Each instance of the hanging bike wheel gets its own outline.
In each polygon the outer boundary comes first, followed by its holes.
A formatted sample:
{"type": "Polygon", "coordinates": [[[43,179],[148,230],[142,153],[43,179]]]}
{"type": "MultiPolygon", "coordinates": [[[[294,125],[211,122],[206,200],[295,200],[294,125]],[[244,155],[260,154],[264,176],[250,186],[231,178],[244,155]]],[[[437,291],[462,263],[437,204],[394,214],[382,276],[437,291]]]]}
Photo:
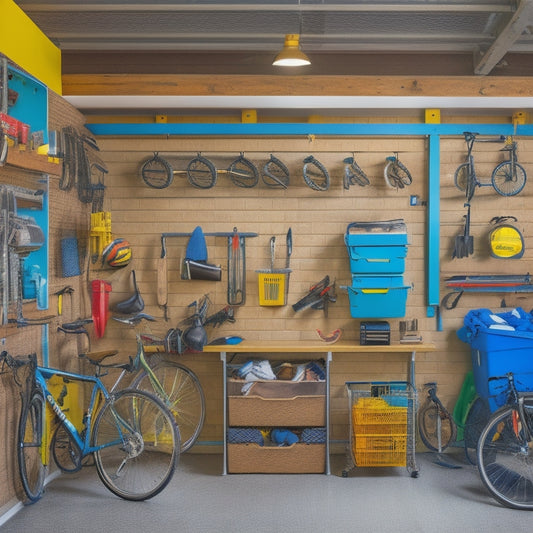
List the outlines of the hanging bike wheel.
{"type": "Polygon", "coordinates": [[[245,188],[251,188],[258,184],[259,176],[259,171],[253,162],[246,158],[241,154],[238,158],[231,163],[227,171],[232,182],[237,186],[245,188]]]}
{"type": "Polygon", "coordinates": [[[41,391],[35,391],[29,400],[23,407],[20,418],[18,432],[18,444],[17,453],[18,457],[19,471],[24,491],[30,503],[37,501],[41,497],[43,490],[46,472],[46,467],[43,463],[42,451],[43,424],[45,401],[41,391]]]}
{"type": "Polygon", "coordinates": [[[101,480],[108,489],[116,495],[126,500],[139,501],[148,499],[158,494],[168,485],[175,471],[180,456],[180,445],[179,432],[171,413],[158,398],[142,390],[124,389],[114,395],[112,401],[106,402],[99,413],[94,425],[92,437],[93,445],[99,448],[94,454],[96,469],[101,480]]]}
{"type": "MultiPolygon", "coordinates": [[[[205,398],[203,390],[197,376],[188,368],[176,362],[162,360],[151,369],[167,396],[165,397],[159,396],[172,413],[179,428],[181,440],[181,452],[185,452],[194,445],[203,427],[205,416],[205,398]]],[[[135,379],[132,386],[138,389],[145,390],[152,393],[156,393],[150,377],[146,371],[141,371],[135,379]]]]}
{"type": "Polygon", "coordinates": [[[384,170],[384,178],[388,187],[398,189],[410,185],[412,182],[412,177],[408,169],[395,157],[387,158],[388,162],[384,170]]]}
{"type": "Polygon", "coordinates": [[[156,189],[163,189],[168,187],[173,181],[173,170],[169,162],[155,153],[153,157],[145,161],[142,165],[140,171],[142,179],[147,186],[156,189]]]}
{"type": "Polygon", "coordinates": [[[518,163],[513,163],[510,161],[504,161],[497,166],[493,171],[492,176],[492,185],[497,193],[503,196],[513,196],[519,194],[525,186],[527,177],[525,169],[518,163]]]}
{"type": "Polygon", "coordinates": [[[217,178],[217,171],[215,165],[208,159],[198,154],[195,158],[190,161],[186,171],[188,180],[191,185],[197,188],[204,189],[212,188],[216,184],[217,178]]]}
{"type": "MultiPolygon", "coordinates": [[[[507,406],[496,412],[480,435],[477,450],[477,464],[482,481],[492,496],[503,505],[514,509],[533,510],[533,466],[531,444],[526,438],[527,429],[523,428],[516,409],[507,406]]],[[[533,407],[525,407],[530,432],[533,421],[533,407]]]]}
{"type": "Polygon", "coordinates": [[[270,159],[263,167],[261,176],[264,183],[269,187],[277,188],[280,187],[285,189],[289,186],[290,175],[288,167],[279,159],[271,154],[270,159]]]}
{"type": "Polygon", "coordinates": [[[313,156],[309,156],[304,159],[303,176],[306,185],[312,189],[318,191],[325,191],[329,189],[330,183],[330,176],[325,166],[313,156]]]}
{"type": "Polygon", "coordinates": [[[418,414],[418,422],[420,437],[426,447],[432,451],[443,451],[445,449],[456,440],[457,432],[456,426],[450,414],[432,401],[427,401],[420,408],[418,414]],[[440,450],[439,449],[439,431],[440,433],[440,450]]]}

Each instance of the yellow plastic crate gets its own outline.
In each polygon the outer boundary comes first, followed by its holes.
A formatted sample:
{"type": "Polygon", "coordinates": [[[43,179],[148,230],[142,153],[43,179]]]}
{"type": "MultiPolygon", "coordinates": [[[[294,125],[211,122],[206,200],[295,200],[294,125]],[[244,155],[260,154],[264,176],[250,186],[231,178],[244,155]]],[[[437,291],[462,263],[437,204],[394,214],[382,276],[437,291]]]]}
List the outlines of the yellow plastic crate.
{"type": "Polygon", "coordinates": [[[356,466],[406,466],[407,434],[401,435],[356,435],[354,438],[354,458],[356,466]]]}
{"type": "Polygon", "coordinates": [[[288,273],[262,273],[258,273],[259,303],[262,306],[281,306],[286,305],[286,288],[288,273]]]}
{"type": "Polygon", "coordinates": [[[354,427],[358,425],[366,425],[370,424],[377,425],[381,425],[402,424],[406,426],[407,422],[407,407],[390,406],[384,398],[372,397],[364,397],[359,399],[352,407],[352,419],[354,427]]]}

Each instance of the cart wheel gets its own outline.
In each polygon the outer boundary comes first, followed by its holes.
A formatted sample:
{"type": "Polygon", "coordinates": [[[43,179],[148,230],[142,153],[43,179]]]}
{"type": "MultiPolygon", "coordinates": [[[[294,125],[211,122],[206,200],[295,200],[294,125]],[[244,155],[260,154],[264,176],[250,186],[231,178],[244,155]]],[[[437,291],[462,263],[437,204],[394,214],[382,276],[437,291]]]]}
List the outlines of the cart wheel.
{"type": "Polygon", "coordinates": [[[348,476],[348,472],[345,470],[342,471],[342,476],[343,478],[347,478],[348,476]]]}
{"type": "Polygon", "coordinates": [[[410,472],[410,476],[413,478],[418,478],[419,474],[419,471],[417,470],[413,470],[415,471],[410,472]]]}

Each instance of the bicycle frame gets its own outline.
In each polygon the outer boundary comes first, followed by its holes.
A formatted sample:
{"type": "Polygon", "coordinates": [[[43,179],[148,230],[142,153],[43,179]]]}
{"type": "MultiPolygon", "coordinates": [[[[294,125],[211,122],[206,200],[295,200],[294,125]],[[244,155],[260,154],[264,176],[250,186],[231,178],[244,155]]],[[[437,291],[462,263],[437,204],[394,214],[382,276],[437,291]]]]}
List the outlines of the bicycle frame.
{"type": "MultiPolygon", "coordinates": [[[[123,441],[123,428],[128,429],[126,422],[114,414],[120,439],[116,441],[111,442],[98,446],[91,446],[90,442],[91,434],[92,420],[97,411],[99,399],[102,398],[106,401],[110,401],[114,389],[120,379],[116,382],[111,391],[108,391],[98,376],[91,376],[74,373],[57,369],[37,366],[35,373],[36,382],[38,387],[42,390],[45,400],[59,420],[63,424],[73,440],[79,448],[82,457],[88,455],[106,447],[113,446],[123,441]],[[84,421],[87,430],[83,437],[59,405],[56,398],[50,391],[46,381],[55,376],[59,376],[73,381],[84,382],[92,384],[92,390],[87,412],[84,421]]],[[[41,455],[44,460],[42,464],[49,464],[48,447],[46,444],[41,451],[41,455]]]]}

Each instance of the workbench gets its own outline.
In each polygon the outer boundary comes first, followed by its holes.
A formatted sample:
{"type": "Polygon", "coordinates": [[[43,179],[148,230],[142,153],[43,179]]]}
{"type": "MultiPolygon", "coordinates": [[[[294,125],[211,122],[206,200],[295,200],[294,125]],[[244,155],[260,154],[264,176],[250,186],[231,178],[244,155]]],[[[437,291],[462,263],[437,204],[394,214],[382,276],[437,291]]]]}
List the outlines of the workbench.
{"type": "MultiPolygon", "coordinates": [[[[431,343],[424,343],[381,345],[362,345],[349,341],[340,341],[333,344],[329,344],[319,341],[277,341],[273,340],[257,341],[246,340],[236,345],[208,345],[204,347],[204,352],[219,352],[223,367],[223,411],[224,415],[223,430],[224,434],[223,459],[223,475],[228,474],[228,444],[227,440],[228,424],[228,354],[232,357],[242,355],[249,355],[251,359],[259,355],[265,359],[271,359],[283,354],[291,358],[295,357],[299,360],[303,360],[302,356],[307,358],[311,355],[322,354],[325,362],[325,411],[324,415],[326,432],[324,473],[330,475],[329,447],[330,417],[330,365],[334,353],[389,353],[393,354],[404,353],[409,357],[407,381],[414,386],[415,382],[415,364],[416,352],[426,352],[435,351],[435,345],[431,343]]],[[[258,420],[257,425],[262,424],[258,420]]]]}

